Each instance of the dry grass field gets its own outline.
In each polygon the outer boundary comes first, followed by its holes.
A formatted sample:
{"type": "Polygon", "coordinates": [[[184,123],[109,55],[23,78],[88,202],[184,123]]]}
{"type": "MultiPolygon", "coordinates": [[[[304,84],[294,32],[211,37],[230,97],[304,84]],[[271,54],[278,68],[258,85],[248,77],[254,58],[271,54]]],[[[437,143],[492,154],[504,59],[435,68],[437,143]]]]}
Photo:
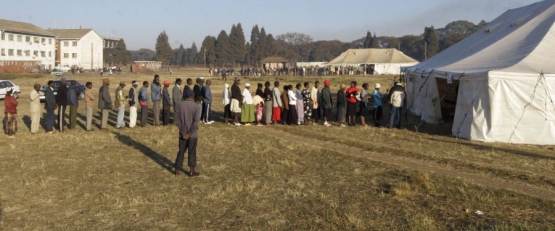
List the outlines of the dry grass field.
{"type": "MultiPolygon", "coordinates": [[[[77,128],[68,132],[49,134],[43,132],[33,135],[28,130],[28,94],[35,82],[43,85],[54,76],[42,75],[0,75],[0,79],[10,79],[21,86],[18,111],[19,129],[15,139],[0,138],[0,230],[305,230],[555,230],[555,154],[552,146],[519,145],[475,142],[452,138],[449,125],[422,125],[416,133],[414,126],[419,123],[417,118],[410,117],[403,130],[370,127],[308,126],[237,127],[220,123],[222,81],[213,76],[215,124],[201,125],[198,152],[198,177],[175,176],[170,172],[177,150],[177,130],[176,126],[115,129],[115,112],[110,117],[111,132],[84,132],[84,117],[79,116],[77,128]],[[484,215],[474,214],[479,209],[484,215]]],[[[384,89],[392,85],[392,76],[342,77],[331,77],[333,93],[337,92],[337,85],[355,79],[359,82],[381,83],[384,89]]],[[[309,81],[311,85],[317,77],[256,77],[241,80],[243,84],[278,80],[290,83],[309,81]]],[[[174,75],[161,72],[161,79],[207,77],[204,69],[174,69],[174,75]]],[[[122,74],[109,76],[113,92],[122,79],[130,84],[131,80],[152,80],[153,74],[122,74]]],[[[96,73],[65,76],[83,83],[91,80],[97,90],[102,80],[96,73]]],[[[79,107],[80,115],[86,114],[83,105],[79,107]]]]}

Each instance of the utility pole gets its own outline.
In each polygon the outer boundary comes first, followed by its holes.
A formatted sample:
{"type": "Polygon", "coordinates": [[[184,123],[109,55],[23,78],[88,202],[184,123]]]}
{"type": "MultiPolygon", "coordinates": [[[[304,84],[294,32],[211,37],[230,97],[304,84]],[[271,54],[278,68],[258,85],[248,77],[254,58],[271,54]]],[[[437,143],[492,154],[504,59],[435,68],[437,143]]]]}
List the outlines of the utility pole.
{"type": "Polygon", "coordinates": [[[204,48],[204,67],[206,67],[206,48],[204,48]]]}

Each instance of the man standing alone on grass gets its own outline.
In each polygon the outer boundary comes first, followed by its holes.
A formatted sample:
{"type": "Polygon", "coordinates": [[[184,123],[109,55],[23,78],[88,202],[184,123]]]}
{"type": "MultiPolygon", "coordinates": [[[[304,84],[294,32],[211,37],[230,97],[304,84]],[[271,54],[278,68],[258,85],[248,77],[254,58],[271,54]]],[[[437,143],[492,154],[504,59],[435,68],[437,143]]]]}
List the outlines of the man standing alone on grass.
{"type": "Polygon", "coordinates": [[[402,85],[401,83],[395,82],[395,84],[390,91],[390,113],[389,128],[393,128],[393,126],[394,126],[399,129],[400,129],[401,124],[402,110],[403,104],[405,97],[405,89],[402,85]]]}
{"type": "Polygon", "coordinates": [[[6,88],[6,94],[4,99],[5,109],[5,118],[4,118],[6,133],[7,134],[9,138],[15,138],[15,134],[17,131],[17,109],[18,103],[14,96],[13,95],[13,89],[11,88],[6,88]]]}
{"type": "Polygon", "coordinates": [[[93,108],[93,107],[95,99],[92,90],[92,82],[87,82],[86,85],[85,93],[86,113],[86,131],[92,131],[93,108]]]}
{"type": "Polygon", "coordinates": [[[144,81],[143,83],[143,87],[140,89],[138,98],[141,108],[141,127],[145,127],[147,125],[148,119],[148,89],[149,85],[148,81],[144,81]]]}
{"type": "Polygon", "coordinates": [[[100,88],[99,93],[99,102],[98,106],[101,111],[101,130],[106,131],[108,131],[107,125],[109,113],[112,109],[112,103],[111,96],[109,92],[109,79],[105,78],[104,80],[103,78],[103,86],[100,88]]]}
{"type": "Polygon", "coordinates": [[[76,125],[77,114],[78,102],[77,93],[75,88],[76,86],[76,81],[72,80],[69,88],[68,89],[68,102],[70,106],[69,118],[69,129],[74,129],[76,125]]]}
{"type": "Polygon", "coordinates": [[[175,82],[175,84],[172,90],[172,96],[174,115],[174,124],[176,120],[176,115],[179,110],[178,108],[181,101],[182,101],[183,95],[181,89],[182,80],[179,78],[177,78],[175,82]]]}
{"type": "Polygon", "coordinates": [[[66,126],[65,116],[65,112],[68,104],[67,80],[65,78],[61,78],[61,82],[57,92],[56,98],[56,102],[58,106],[58,128],[61,133],[63,131],[65,126],[66,126]]]}
{"type": "Polygon", "coordinates": [[[169,89],[170,82],[167,80],[166,79],[163,83],[164,87],[163,86],[162,97],[163,106],[162,111],[162,124],[165,126],[169,125],[170,117],[170,111],[172,103],[172,99],[170,98],[169,89]]]}
{"type": "Polygon", "coordinates": [[[45,109],[47,113],[46,114],[46,132],[48,133],[52,133],[53,131],[54,122],[55,118],[54,111],[55,111],[57,106],[56,104],[56,100],[55,96],[53,92],[54,83],[52,80],[48,81],[48,87],[46,88],[45,99],[45,109]]]}
{"type": "Polygon", "coordinates": [[[203,95],[203,109],[201,117],[205,119],[205,124],[213,124],[211,123],[215,122],[210,119],[210,115],[212,99],[211,84],[211,80],[207,80],[205,85],[202,89],[203,95]]]}
{"type": "Polygon", "coordinates": [[[41,115],[40,102],[40,97],[43,93],[40,90],[40,84],[34,84],[34,90],[31,90],[30,95],[30,103],[31,125],[31,129],[30,129],[32,134],[36,134],[37,133],[39,128],[41,115]]]}
{"type": "Polygon", "coordinates": [[[125,107],[127,99],[126,95],[125,97],[123,91],[123,90],[125,86],[125,82],[121,81],[118,88],[116,90],[115,98],[116,96],[115,107],[119,109],[118,110],[116,128],[119,129],[125,127],[124,117],[125,111],[125,107]]]}
{"type": "Polygon", "coordinates": [[[239,78],[235,78],[234,83],[231,88],[231,99],[232,97],[230,109],[233,115],[233,119],[234,125],[238,126],[242,126],[241,125],[239,121],[239,117],[241,116],[241,109],[240,102],[242,102],[242,96],[241,91],[239,86],[240,82],[239,78]]]}
{"type": "Polygon", "coordinates": [[[152,83],[151,90],[151,97],[153,104],[154,125],[156,126],[160,125],[159,117],[160,113],[161,96],[162,96],[160,80],[159,79],[159,75],[156,74],[152,83]]]}
{"type": "Polygon", "coordinates": [[[137,91],[138,83],[137,81],[132,81],[132,86],[129,91],[128,98],[130,108],[129,119],[129,127],[132,128],[136,126],[137,114],[137,105],[139,101],[138,99],[138,95],[137,91]]]}
{"type": "Polygon", "coordinates": [[[176,157],[174,173],[177,176],[183,167],[184,155],[188,148],[188,163],[190,170],[188,174],[192,178],[201,174],[195,171],[196,164],[196,149],[198,141],[198,129],[201,110],[197,103],[194,102],[195,93],[189,89],[184,92],[186,99],[180,103],[179,110],[177,114],[176,124],[179,129],[179,150],[176,157]]]}

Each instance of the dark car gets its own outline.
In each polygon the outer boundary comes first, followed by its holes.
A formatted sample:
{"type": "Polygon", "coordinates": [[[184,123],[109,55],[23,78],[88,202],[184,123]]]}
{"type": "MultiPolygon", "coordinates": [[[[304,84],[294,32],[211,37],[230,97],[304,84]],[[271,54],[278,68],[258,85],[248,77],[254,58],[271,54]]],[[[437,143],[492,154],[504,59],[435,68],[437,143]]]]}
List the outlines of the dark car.
{"type": "MultiPolygon", "coordinates": [[[[76,87],[75,85],[77,95],[79,100],[84,99],[85,85],[83,85],[76,81],[76,87]]],[[[54,95],[57,95],[58,88],[60,87],[61,83],[61,81],[59,80],[54,80],[54,85],[53,89],[54,95]]],[[[46,87],[49,87],[47,86],[43,86],[40,91],[45,94],[41,94],[40,98],[40,102],[44,102],[45,100],[46,87]]],[[[69,87],[70,85],[72,80],[67,80],[66,84],[69,89],[69,87]]]]}

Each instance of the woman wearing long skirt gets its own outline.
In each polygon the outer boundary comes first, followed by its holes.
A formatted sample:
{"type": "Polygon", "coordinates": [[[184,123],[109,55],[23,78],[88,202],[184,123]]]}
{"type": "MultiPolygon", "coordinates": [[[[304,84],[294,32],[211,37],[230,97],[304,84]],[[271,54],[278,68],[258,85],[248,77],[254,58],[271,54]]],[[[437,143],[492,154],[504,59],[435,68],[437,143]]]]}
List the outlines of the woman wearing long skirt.
{"type": "Polygon", "coordinates": [[[301,85],[299,82],[296,86],[295,95],[297,99],[296,105],[297,115],[297,125],[300,125],[304,123],[304,101],[303,96],[301,90],[301,85]]]}
{"type": "Polygon", "coordinates": [[[337,115],[338,123],[339,121],[341,127],[346,127],[345,122],[347,110],[347,101],[345,93],[346,85],[341,83],[339,91],[337,93],[337,115]]]}
{"type": "Polygon", "coordinates": [[[282,118],[282,124],[286,125],[287,124],[289,123],[289,99],[288,94],[289,86],[287,85],[286,84],[283,88],[284,90],[282,94],[281,95],[281,99],[283,104],[282,113],[281,112],[282,118]]]}
{"type": "Polygon", "coordinates": [[[250,88],[250,84],[246,83],[244,89],[242,93],[243,99],[243,104],[241,110],[241,122],[248,126],[253,122],[255,121],[255,115],[254,104],[252,95],[249,90],[250,88]]]}
{"type": "Polygon", "coordinates": [[[4,101],[5,107],[5,116],[4,121],[5,125],[4,125],[6,130],[5,131],[9,138],[13,138],[16,136],[14,136],[17,131],[17,109],[18,103],[15,98],[18,96],[15,96],[14,98],[13,89],[9,88],[7,90],[6,88],[6,93],[4,101]]]}
{"type": "Polygon", "coordinates": [[[270,83],[268,80],[265,84],[264,97],[264,108],[263,112],[264,116],[264,123],[267,125],[271,125],[272,121],[273,105],[273,101],[272,103],[273,97],[272,91],[270,88],[270,83]]]}
{"type": "Polygon", "coordinates": [[[304,88],[302,92],[303,99],[304,113],[304,124],[308,126],[308,122],[312,119],[312,110],[311,97],[311,93],[308,89],[309,85],[308,81],[304,83],[304,88]]]}
{"type": "Polygon", "coordinates": [[[288,85],[288,89],[287,94],[289,98],[289,115],[288,122],[289,120],[289,125],[293,125],[297,123],[298,119],[298,116],[296,108],[297,100],[296,95],[294,91],[295,90],[292,85],[288,85]]]}

